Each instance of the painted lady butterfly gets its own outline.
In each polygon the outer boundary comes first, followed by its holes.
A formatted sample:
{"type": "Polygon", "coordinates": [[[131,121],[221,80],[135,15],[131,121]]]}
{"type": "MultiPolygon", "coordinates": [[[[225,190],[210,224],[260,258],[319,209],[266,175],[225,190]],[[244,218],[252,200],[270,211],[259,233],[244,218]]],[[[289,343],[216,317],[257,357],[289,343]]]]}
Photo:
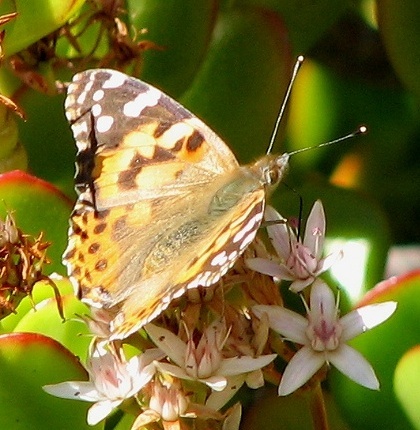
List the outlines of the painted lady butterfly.
{"type": "Polygon", "coordinates": [[[227,145],[201,121],[179,104],[152,86],[114,70],[96,69],[76,74],[69,86],[65,109],[78,147],[76,185],[79,196],[72,215],[68,246],[63,260],[83,300],[94,307],[108,309],[116,315],[111,323],[112,339],[124,338],[161,313],[173,299],[182,295],[187,289],[213,285],[228,271],[253,240],[262,221],[267,192],[281,180],[288,163],[289,155],[266,155],[252,165],[240,166],[227,145]]]}

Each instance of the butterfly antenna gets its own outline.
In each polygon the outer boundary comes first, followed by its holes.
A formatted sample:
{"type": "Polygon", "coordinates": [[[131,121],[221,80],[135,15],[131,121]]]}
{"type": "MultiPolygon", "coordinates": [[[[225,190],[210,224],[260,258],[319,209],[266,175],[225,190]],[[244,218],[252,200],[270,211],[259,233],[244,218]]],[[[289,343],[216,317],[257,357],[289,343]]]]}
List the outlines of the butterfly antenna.
{"type": "Polygon", "coordinates": [[[304,60],[304,56],[298,56],[294,66],[291,78],[289,83],[279,111],[277,117],[271,136],[269,144],[267,149],[266,154],[270,154],[272,150],[278,131],[281,121],[284,115],[285,109],[289,100],[292,88],[296,78],[299,70],[304,60]]]}
{"type": "Polygon", "coordinates": [[[350,133],[346,135],[333,140],[329,141],[313,146],[306,147],[304,148],[298,149],[287,154],[290,156],[300,153],[315,149],[321,148],[323,147],[332,145],[340,142],[354,137],[358,135],[366,134],[367,132],[367,127],[363,125],[362,125],[357,128],[357,129],[350,133]]]}
{"type": "Polygon", "coordinates": [[[303,209],[303,198],[299,193],[299,216],[298,220],[297,237],[298,241],[300,240],[301,236],[302,229],[303,209]]]}
{"type": "MultiPolygon", "coordinates": [[[[310,147],[302,148],[288,153],[289,157],[298,153],[305,152],[309,150],[315,149],[334,144],[342,141],[356,136],[360,134],[364,134],[368,131],[366,126],[359,126],[355,131],[339,138],[326,142],[310,147]]],[[[297,239],[299,240],[301,237],[301,228],[303,216],[303,199],[301,195],[297,191],[292,188],[288,187],[295,193],[299,196],[299,213],[297,233],[297,239]]]]}

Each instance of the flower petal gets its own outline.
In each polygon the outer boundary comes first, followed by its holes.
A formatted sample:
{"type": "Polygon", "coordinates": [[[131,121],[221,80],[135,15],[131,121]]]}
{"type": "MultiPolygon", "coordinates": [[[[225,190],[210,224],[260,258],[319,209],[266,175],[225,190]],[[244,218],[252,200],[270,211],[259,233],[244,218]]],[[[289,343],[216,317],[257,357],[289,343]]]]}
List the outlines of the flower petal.
{"type": "Polygon", "coordinates": [[[313,284],[311,289],[310,298],[310,315],[312,321],[319,321],[324,320],[330,325],[334,325],[337,320],[337,309],[334,295],[330,287],[326,283],[319,279],[316,279],[313,284]]]}
{"type": "Polygon", "coordinates": [[[396,309],[397,303],[392,301],[369,305],[356,309],[342,317],[340,321],[343,331],[341,337],[343,342],[353,338],[358,335],[382,323],[392,315],[396,309]]]}
{"type": "Polygon", "coordinates": [[[280,215],[273,207],[267,206],[265,210],[264,221],[275,222],[275,224],[267,225],[267,233],[277,254],[281,259],[286,260],[289,256],[291,247],[291,243],[296,241],[295,235],[287,225],[287,220],[280,215]]]}
{"type": "Polygon", "coordinates": [[[222,426],[222,430],[239,430],[240,426],[241,417],[242,409],[240,402],[238,402],[229,410],[225,419],[222,426]]]}
{"type": "Polygon", "coordinates": [[[147,333],[156,346],[162,350],[173,362],[180,366],[183,366],[186,354],[187,347],[186,343],[185,343],[174,334],[168,330],[157,326],[153,324],[149,323],[144,327],[147,333]]]}
{"type": "Polygon", "coordinates": [[[167,363],[155,362],[156,367],[163,373],[167,373],[168,374],[176,377],[180,379],[192,380],[195,379],[191,377],[184,369],[184,368],[171,364],[167,363]]]}
{"type": "Polygon", "coordinates": [[[237,375],[243,373],[247,373],[264,367],[274,360],[278,354],[270,354],[268,355],[263,355],[255,358],[248,356],[242,356],[224,359],[216,372],[224,376],[228,376],[237,375]]]}
{"type": "Polygon", "coordinates": [[[263,313],[267,314],[269,322],[269,326],[275,331],[283,336],[287,339],[300,344],[308,344],[308,339],[306,335],[306,330],[308,326],[308,320],[304,317],[292,311],[279,306],[259,305],[251,307],[257,317],[261,317],[263,313]]]}
{"type": "Polygon", "coordinates": [[[379,390],[379,382],[372,367],[366,359],[357,351],[346,344],[343,344],[335,350],[328,353],[327,357],[329,362],[335,366],[340,371],[354,381],[363,386],[375,390],[379,390]]]}
{"type": "Polygon", "coordinates": [[[98,423],[110,414],[123,400],[115,401],[108,400],[104,400],[94,404],[89,408],[87,416],[87,423],[90,425],[94,425],[98,423]]]}
{"type": "Polygon", "coordinates": [[[131,372],[137,372],[141,369],[150,364],[155,360],[159,360],[165,357],[165,353],[158,348],[151,348],[146,350],[141,354],[133,357],[128,361],[127,369],[131,375],[131,372]]]}
{"type": "MultiPolygon", "coordinates": [[[[299,279],[292,282],[289,288],[289,290],[295,293],[296,293],[300,292],[311,284],[314,280],[314,279],[312,276],[308,278],[303,280],[299,279]]],[[[286,278],[281,278],[284,279],[286,278]]]]}
{"type": "Polygon", "coordinates": [[[263,386],[264,386],[264,377],[263,373],[260,368],[256,370],[247,374],[246,379],[246,383],[248,387],[253,389],[257,389],[263,386]]]}
{"type": "Polygon", "coordinates": [[[145,385],[151,381],[156,372],[156,367],[155,363],[151,363],[146,366],[144,366],[142,370],[139,373],[136,378],[133,378],[134,382],[133,388],[132,389],[127,395],[127,397],[130,397],[135,394],[142,389],[145,385]]]}
{"type": "Polygon", "coordinates": [[[126,365],[126,369],[131,378],[131,388],[125,397],[130,397],[135,394],[150,381],[156,372],[156,367],[154,361],[164,358],[165,354],[158,348],[152,348],[139,355],[132,357],[126,365]]]}
{"type": "Polygon", "coordinates": [[[92,382],[82,381],[68,381],[56,384],[46,385],[41,388],[48,393],[57,397],[68,399],[75,399],[92,402],[95,402],[102,399],[102,396],[100,396],[95,386],[92,382]]]}
{"type": "Polygon", "coordinates": [[[321,201],[317,200],[314,204],[308,217],[306,225],[304,239],[303,244],[310,249],[313,254],[318,261],[322,255],[323,249],[323,245],[324,241],[326,224],[325,217],[325,213],[321,201]]]}
{"type": "Polygon", "coordinates": [[[204,383],[215,391],[221,391],[225,389],[227,385],[227,378],[223,376],[219,375],[215,375],[204,379],[200,379],[200,381],[204,383]]]}
{"type": "Polygon", "coordinates": [[[142,413],[137,417],[132,425],[131,430],[137,430],[144,429],[147,425],[151,423],[160,421],[161,419],[160,415],[155,411],[151,409],[148,409],[142,413]]]}
{"type": "Polygon", "coordinates": [[[215,391],[211,393],[206,402],[206,406],[216,410],[218,410],[224,406],[235,394],[241,387],[245,381],[245,374],[228,377],[227,380],[227,385],[223,391],[215,391]]]}
{"type": "Polygon", "coordinates": [[[286,367],[281,380],[278,391],[278,394],[282,396],[288,395],[300,387],[310,379],[314,375],[316,371],[320,369],[325,362],[325,358],[323,353],[318,353],[314,351],[309,347],[303,347],[295,354],[286,367]]]}
{"type": "Polygon", "coordinates": [[[285,267],[277,262],[270,260],[262,258],[252,258],[246,259],[246,265],[251,269],[260,273],[264,274],[281,279],[288,280],[293,279],[286,267],[285,267]]]}
{"type": "Polygon", "coordinates": [[[324,258],[320,260],[319,259],[317,270],[315,274],[317,276],[324,272],[328,270],[338,261],[342,259],[344,254],[343,250],[341,250],[333,252],[324,258]]]}

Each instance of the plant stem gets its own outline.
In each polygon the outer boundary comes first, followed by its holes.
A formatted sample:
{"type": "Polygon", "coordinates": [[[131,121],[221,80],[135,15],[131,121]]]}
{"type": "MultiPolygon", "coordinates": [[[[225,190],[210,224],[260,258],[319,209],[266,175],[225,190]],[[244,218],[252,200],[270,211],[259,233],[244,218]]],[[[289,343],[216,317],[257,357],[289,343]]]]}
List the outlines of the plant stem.
{"type": "Polygon", "coordinates": [[[325,406],[324,398],[320,382],[318,381],[314,386],[310,398],[310,409],[312,417],[313,425],[314,430],[329,430],[328,419],[327,414],[325,406]]]}

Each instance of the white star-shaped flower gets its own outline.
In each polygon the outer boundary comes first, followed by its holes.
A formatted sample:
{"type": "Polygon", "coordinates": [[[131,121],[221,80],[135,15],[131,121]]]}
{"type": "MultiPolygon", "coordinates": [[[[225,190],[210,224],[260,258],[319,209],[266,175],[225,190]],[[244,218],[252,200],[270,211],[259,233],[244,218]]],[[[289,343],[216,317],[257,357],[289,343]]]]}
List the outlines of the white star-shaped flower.
{"type": "Polygon", "coordinates": [[[262,355],[258,357],[242,356],[224,358],[222,349],[226,340],[226,331],[225,323],[216,321],[205,330],[197,345],[190,335],[187,344],[170,331],[152,324],[146,324],[145,329],[151,339],[159,349],[165,353],[172,363],[166,363],[160,362],[155,364],[163,373],[167,373],[180,379],[195,380],[202,382],[216,391],[223,391],[228,386],[228,377],[243,375],[242,384],[249,374],[265,366],[275,359],[276,354],[262,355]]]}
{"type": "Polygon", "coordinates": [[[46,392],[58,397],[70,399],[76,399],[95,403],[89,408],[87,420],[89,425],[95,425],[108,415],[125,400],[133,396],[152,379],[155,372],[154,360],[162,358],[162,352],[157,349],[150,349],[139,355],[133,357],[127,362],[123,356],[118,356],[103,348],[98,348],[93,351],[88,364],[87,369],[90,377],[90,381],[69,381],[42,387],[46,392]]]}
{"type": "Polygon", "coordinates": [[[321,201],[317,200],[314,204],[307,220],[304,239],[298,238],[286,221],[274,208],[267,206],[264,218],[268,223],[267,232],[280,261],[276,261],[262,258],[255,258],[247,259],[246,264],[252,269],[261,273],[269,275],[279,279],[293,281],[289,289],[295,292],[299,292],[314,282],[319,275],[329,269],[336,260],[342,257],[342,252],[333,253],[322,259],[326,225],[324,210],[321,201]]]}
{"type": "Polygon", "coordinates": [[[379,383],[372,367],[361,354],[346,344],[347,341],[385,321],[393,314],[397,306],[396,302],[387,302],[365,306],[354,310],[341,318],[338,317],[338,311],[332,291],[324,282],[318,279],[312,286],[310,297],[310,308],[305,304],[307,311],[307,318],[290,310],[277,306],[257,305],[252,308],[253,312],[260,318],[264,314],[268,315],[269,326],[287,339],[303,346],[293,357],[286,367],[279,386],[279,395],[288,395],[300,387],[306,382],[321,368],[324,363],[331,363],[348,377],[361,385],[371,389],[379,389],[379,383]]]}

